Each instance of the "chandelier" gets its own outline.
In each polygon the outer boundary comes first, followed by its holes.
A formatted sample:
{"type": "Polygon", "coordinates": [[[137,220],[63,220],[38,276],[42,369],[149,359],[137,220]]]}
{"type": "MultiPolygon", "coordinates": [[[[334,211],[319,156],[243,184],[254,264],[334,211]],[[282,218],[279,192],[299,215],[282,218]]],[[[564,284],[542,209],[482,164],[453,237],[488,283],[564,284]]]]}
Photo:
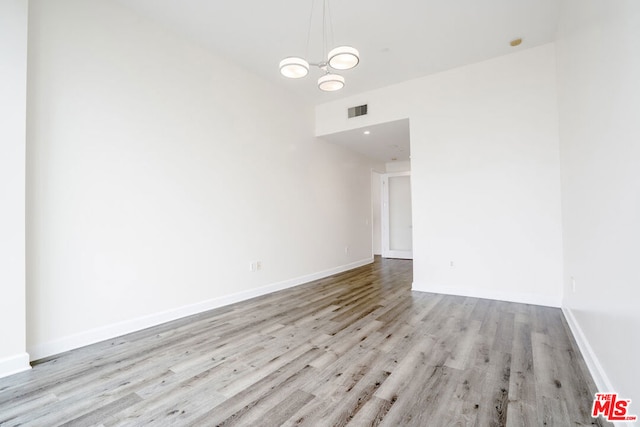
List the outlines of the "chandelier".
{"type": "MultiPolygon", "coordinates": [[[[327,54],[327,38],[328,28],[332,35],[332,28],[331,17],[329,7],[329,0],[323,0],[322,21],[322,52],[324,60],[317,62],[310,62],[300,57],[291,56],[284,59],[280,62],[280,73],[285,77],[295,79],[307,76],[311,65],[319,68],[325,73],[317,80],[318,88],[323,91],[336,91],[342,89],[345,84],[345,80],[343,76],[334,71],[348,70],[353,68],[359,64],[359,54],[358,50],[350,46],[341,46],[333,48],[327,54]]],[[[315,0],[312,0],[312,4],[307,41],[307,53],[308,55],[309,45],[315,0]]]]}

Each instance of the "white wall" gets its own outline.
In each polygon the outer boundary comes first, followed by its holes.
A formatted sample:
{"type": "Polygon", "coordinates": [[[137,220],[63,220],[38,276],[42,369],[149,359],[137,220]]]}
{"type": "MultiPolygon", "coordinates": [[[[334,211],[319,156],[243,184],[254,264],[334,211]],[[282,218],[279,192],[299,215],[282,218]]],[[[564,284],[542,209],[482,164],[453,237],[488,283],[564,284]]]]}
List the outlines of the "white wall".
{"type": "Polygon", "coordinates": [[[27,36],[27,0],[10,0],[0,2],[0,198],[0,363],[0,377],[29,368],[29,358],[25,351],[25,179],[25,136],[26,102],[27,36]]]}
{"type": "Polygon", "coordinates": [[[347,106],[367,101],[371,112],[358,126],[409,118],[411,130],[411,154],[414,243],[414,289],[492,298],[556,306],[560,306],[562,287],[562,256],[558,132],[554,44],[548,44],[491,60],[410,81],[318,106],[316,110],[316,135],[322,135],[347,130],[354,126],[342,114],[347,106]]]}
{"type": "Polygon", "coordinates": [[[370,162],[363,157],[313,138],[313,109],[268,83],[135,15],[117,3],[108,1],[34,0],[30,7],[29,48],[27,236],[28,284],[28,347],[34,359],[162,321],[297,283],[371,261],[370,162]],[[262,271],[249,272],[250,261],[262,261],[262,271]]]}
{"type": "Polygon", "coordinates": [[[616,391],[624,398],[632,399],[631,414],[640,415],[640,291],[640,270],[637,265],[640,252],[640,86],[639,82],[640,70],[640,2],[633,0],[606,1],[602,0],[562,0],[558,44],[558,68],[565,274],[564,279],[564,305],[601,391],[616,391]],[[575,278],[575,293],[572,288],[571,277],[575,278]]]}
{"type": "Polygon", "coordinates": [[[403,172],[410,171],[411,169],[411,165],[410,161],[395,161],[393,162],[389,162],[385,163],[385,169],[387,173],[399,172],[403,172]]]}

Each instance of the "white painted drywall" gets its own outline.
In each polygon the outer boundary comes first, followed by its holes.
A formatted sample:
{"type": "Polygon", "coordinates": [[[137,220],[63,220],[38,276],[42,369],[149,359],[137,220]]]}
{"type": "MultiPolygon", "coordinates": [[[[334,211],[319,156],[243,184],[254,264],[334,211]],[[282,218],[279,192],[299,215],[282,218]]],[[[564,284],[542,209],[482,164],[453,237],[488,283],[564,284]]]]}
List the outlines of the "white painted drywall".
{"type": "Polygon", "coordinates": [[[139,17],[115,1],[50,0],[31,1],[29,37],[28,151],[28,346],[37,358],[197,309],[290,284],[298,280],[371,260],[371,162],[364,157],[316,139],[313,134],[313,109],[299,103],[297,99],[240,68],[139,17]],[[262,261],[261,271],[249,272],[250,262],[262,261]]]}
{"type": "Polygon", "coordinates": [[[640,415],[640,288],[640,270],[637,265],[640,252],[640,56],[640,2],[633,0],[606,1],[602,0],[562,0],[559,39],[557,44],[564,245],[564,305],[572,318],[583,346],[583,352],[590,362],[601,391],[616,391],[624,398],[632,399],[631,414],[640,415]],[[575,278],[575,293],[572,288],[571,277],[575,278]]]}
{"type": "Polygon", "coordinates": [[[29,368],[25,342],[26,325],[25,314],[25,161],[27,34],[28,0],[8,0],[0,3],[0,202],[0,377],[29,368]]]}
{"type": "Polygon", "coordinates": [[[562,257],[558,131],[554,44],[548,44],[509,55],[316,106],[316,135],[345,131],[354,127],[342,114],[347,106],[367,101],[371,113],[358,123],[358,127],[394,120],[410,118],[413,219],[414,271],[414,289],[559,306],[562,292],[562,257]]]}
{"type": "Polygon", "coordinates": [[[410,161],[396,161],[392,162],[389,162],[385,163],[385,169],[387,173],[400,172],[406,172],[411,170],[411,165],[410,161]]]}

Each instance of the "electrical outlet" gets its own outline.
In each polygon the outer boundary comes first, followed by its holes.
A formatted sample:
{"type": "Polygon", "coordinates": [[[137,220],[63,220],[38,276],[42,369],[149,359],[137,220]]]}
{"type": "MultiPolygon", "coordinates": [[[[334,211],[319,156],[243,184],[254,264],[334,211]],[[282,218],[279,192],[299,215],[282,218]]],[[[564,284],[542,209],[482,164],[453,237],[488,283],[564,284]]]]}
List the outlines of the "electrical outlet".
{"type": "Polygon", "coordinates": [[[345,247],[344,251],[345,249],[345,254],[348,254],[349,252],[349,246],[345,246],[345,247]]]}
{"type": "Polygon", "coordinates": [[[262,261],[256,261],[256,270],[261,270],[262,268],[262,261]]]}
{"type": "Polygon", "coordinates": [[[454,266],[454,261],[450,261],[450,268],[453,268],[454,266]]]}

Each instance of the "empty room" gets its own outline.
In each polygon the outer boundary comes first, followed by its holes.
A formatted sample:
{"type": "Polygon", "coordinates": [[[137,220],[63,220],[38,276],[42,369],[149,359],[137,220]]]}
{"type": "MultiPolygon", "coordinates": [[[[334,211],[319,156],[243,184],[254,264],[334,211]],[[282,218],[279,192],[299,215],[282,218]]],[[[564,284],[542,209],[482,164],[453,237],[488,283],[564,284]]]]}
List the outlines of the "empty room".
{"type": "Polygon", "coordinates": [[[640,409],[640,85],[640,2],[633,0],[344,1],[2,0],[0,8],[0,426],[231,426],[512,426],[635,425],[640,409]]]}

